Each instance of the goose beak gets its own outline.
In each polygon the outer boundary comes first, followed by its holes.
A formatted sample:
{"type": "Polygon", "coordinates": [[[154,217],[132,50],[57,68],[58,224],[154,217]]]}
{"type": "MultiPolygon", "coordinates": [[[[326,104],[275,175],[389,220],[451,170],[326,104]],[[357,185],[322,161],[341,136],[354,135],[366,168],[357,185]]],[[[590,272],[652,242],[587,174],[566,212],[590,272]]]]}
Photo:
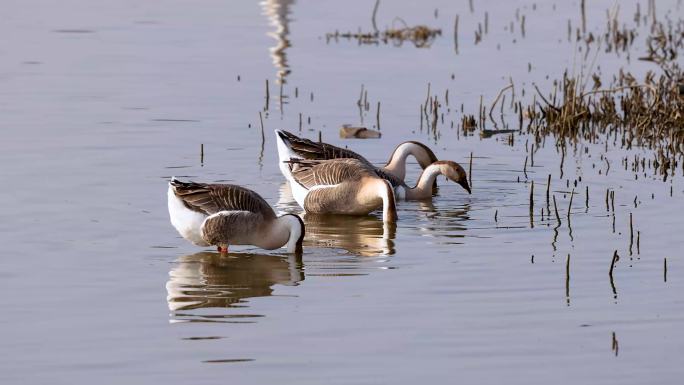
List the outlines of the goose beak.
{"type": "Polygon", "coordinates": [[[471,189],[469,185],[468,184],[467,180],[463,180],[458,182],[457,183],[461,186],[470,194],[471,194],[471,189]]]}

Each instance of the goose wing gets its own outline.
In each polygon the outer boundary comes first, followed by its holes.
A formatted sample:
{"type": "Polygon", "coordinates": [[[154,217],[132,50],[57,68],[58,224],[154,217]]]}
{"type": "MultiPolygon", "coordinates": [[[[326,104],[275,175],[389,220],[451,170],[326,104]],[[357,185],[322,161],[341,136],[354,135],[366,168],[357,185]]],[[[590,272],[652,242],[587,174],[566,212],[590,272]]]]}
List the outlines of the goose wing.
{"type": "Polygon", "coordinates": [[[275,214],[273,210],[263,198],[255,192],[246,188],[240,186],[228,184],[209,184],[190,182],[182,182],[176,179],[172,179],[170,183],[173,188],[175,195],[191,210],[202,213],[206,215],[212,215],[224,211],[243,211],[260,214],[265,218],[275,218],[275,214]]]}
{"type": "Polygon", "coordinates": [[[331,186],[339,184],[346,181],[352,181],[357,180],[365,176],[377,176],[375,169],[371,166],[357,159],[350,159],[316,160],[291,159],[288,163],[295,181],[307,189],[310,189],[316,186],[331,186]]]}
{"type": "Polygon", "coordinates": [[[317,160],[325,160],[345,158],[357,159],[365,163],[370,164],[363,156],[351,150],[320,142],[316,142],[303,138],[297,136],[289,132],[282,130],[278,130],[278,134],[288,147],[302,159],[317,160]]]}
{"type": "Polygon", "coordinates": [[[377,168],[373,171],[381,178],[386,180],[390,182],[391,186],[395,188],[401,186],[406,186],[405,182],[403,180],[396,176],[379,168],[377,168]]]}

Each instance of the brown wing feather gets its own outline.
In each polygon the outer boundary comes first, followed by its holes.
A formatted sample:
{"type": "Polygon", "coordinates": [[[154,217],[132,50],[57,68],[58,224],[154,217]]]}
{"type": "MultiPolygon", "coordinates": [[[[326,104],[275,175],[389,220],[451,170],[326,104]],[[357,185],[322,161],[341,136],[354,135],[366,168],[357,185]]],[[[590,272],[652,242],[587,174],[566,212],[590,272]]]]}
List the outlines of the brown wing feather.
{"type": "Polygon", "coordinates": [[[318,161],[291,159],[290,164],[292,174],[296,182],[309,189],[315,186],[326,185],[335,185],[347,181],[352,181],[357,180],[365,176],[377,176],[374,168],[363,162],[356,159],[338,159],[318,161]]]}
{"type": "Polygon", "coordinates": [[[255,192],[246,188],[240,186],[227,184],[207,184],[191,182],[182,182],[175,179],[170,182],[174,189],[175,195],[182,200],[185,205],[191,210],[201,212],[207,215],[211,215],[221,211],[247,211],[261,214],[266,218],[274,218],[275,214],[273,210],[263,198],[255,192]]]}
{"type": "Polygon", "coordinates": [[[314,142],[305,138],[301,138],[289,132],[282,130],[279,131],[280,136],[294,152],[304,159],[317,160],[325,160],[347,158],[357,159],[368,164],[371,163],[359,154],[351,150],[320,142],[314,142]]]}

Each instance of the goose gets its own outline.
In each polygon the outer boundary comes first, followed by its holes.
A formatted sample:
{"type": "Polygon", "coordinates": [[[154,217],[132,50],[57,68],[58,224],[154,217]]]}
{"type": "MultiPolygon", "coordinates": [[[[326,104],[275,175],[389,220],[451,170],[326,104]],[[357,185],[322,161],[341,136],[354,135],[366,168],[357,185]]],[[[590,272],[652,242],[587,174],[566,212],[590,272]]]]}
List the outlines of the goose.
{"type": "Polygon", "coordinates": [[[471,195],[471,190],[468,181],[467,174],[461,165],[452,161],[436,161],[424,169],[421,174],[417,183],[414,187],[410,187],[403,182],[393,185],[397,199],[408,200],[423,200],[432,198],[432,188],[438,175],[443,175],[448,179],[460,185],[471,195]]]}
{"type": "Polygon", "coordinates": [[[332,214],[365,215],[381,207],[383,211],[383,222],[395,222],[397,218],[394,190],[389,182],[378,175],[373,167],[357,159],[349,158],[342,159],[317,160],[289,159],[286,164],[290,175],[293,195],[298,204],[308,213],[317,214],[332,214]]]}
{"type": "Polygon", "coordinates": [[[351,158],[360,160],[373,168],[383,178],[389,180],[395,186],[403,183],[406,175],[406,161],[409,155],[414,156],[420,165],[424,169],[438,160],[434,153],[424,144],[414,141],[403,142],[395,148],[385,166],[378,168],[361,155],[351,150],[324,143],[318,143],[295,135],[285,130],[275,130],[281,172],[288,180],[289,168],[285,162],[293,158],[316,160],[326,160],[340,158],[351,158]]]}
{"type": "Polygon", "coordinates": [[[209,184],[190,182],[182,182],[172,177],[168,190],[168,206],[171,223],[183,238],[198,246],[217,245],[219,252],[228,252],[228,245],[253,245],[265,249],[275,249],[285,246],[289,253],[301,253],[305,229],[302,219],[293,214],[287,214],[277,217],[274,211],[262,197],[255,192],[240,186],[228,184],[209,184]]]}

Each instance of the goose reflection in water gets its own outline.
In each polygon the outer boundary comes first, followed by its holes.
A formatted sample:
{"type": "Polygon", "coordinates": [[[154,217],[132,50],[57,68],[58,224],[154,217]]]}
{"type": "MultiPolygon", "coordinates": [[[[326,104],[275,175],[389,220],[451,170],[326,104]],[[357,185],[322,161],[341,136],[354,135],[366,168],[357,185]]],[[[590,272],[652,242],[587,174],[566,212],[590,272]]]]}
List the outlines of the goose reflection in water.
{"type": "MultiPolygon", "coordinates": [[[[470,218],[469,212],[471,208],[469,204],[465,204],[455,205],[449,208],[439,208],[434,205],[432,201],[422,201],[418,203],[418,212],[422,213],[423,218],[416,226],[422,236],[434,238],[445,238],[449,239],[458,238],[465,238],[465,233],[468,229],[467,225],[470,218]]],[[[448,240],[445,242],[439,242],[448,244],[461,243],[448,240]]]]}
{"type": "Polygon", "coordinates": [[[307,230],[304,245],[332,247],[345,249],[352,254],[364,256],[394,255],[395,251],[396,223],[383,222],[380,218],[372,216],[321,215],[308,214],[303,217],[307,230]]]}
{"type": "Polygon", "coordinates": [[[274,290],[273,285],[282,285],[293,286],[304,280],[303,264],[300,256],[291,255],[233,254],[223,255],[213,252],[201,252],[179,258],[169,273],[169,279],[166,285],[168,306],[171,312],[204,308],[221,308],[244,307],[245,300],[249,298],[271,296],[274,290]]]}
{"type": "MultiPolygon", "coordinates": [[[[371,216],[321,215],[304,214],[303,218],[306,228],[304,247],[322,247],[341,248],[352,254],[363,256],[370,256],[391,255],[395,253],[396,224],[383,222],[379,217],[371,216]]],[[[275,205],[280,212],[295,212],[304,213],[293,198],[289,184],[285,182],[280,187],[279,199],[275,205]]]]}
{"type": "Polygon", "coordinates": [[[265,0],[260,3],[264,14],[268,17],[270,24],[276,28],[275,31],[269,32],[268,35],[276,39],[276,45],[270,49],[270,54],[274,65],[277,71],[277,80],[280,85],[286,82],[286,77],[290,72],[286,54],[286,50],[291,44],[289,38],[290,8],[295,2],[294,0],[265,0]]]}

